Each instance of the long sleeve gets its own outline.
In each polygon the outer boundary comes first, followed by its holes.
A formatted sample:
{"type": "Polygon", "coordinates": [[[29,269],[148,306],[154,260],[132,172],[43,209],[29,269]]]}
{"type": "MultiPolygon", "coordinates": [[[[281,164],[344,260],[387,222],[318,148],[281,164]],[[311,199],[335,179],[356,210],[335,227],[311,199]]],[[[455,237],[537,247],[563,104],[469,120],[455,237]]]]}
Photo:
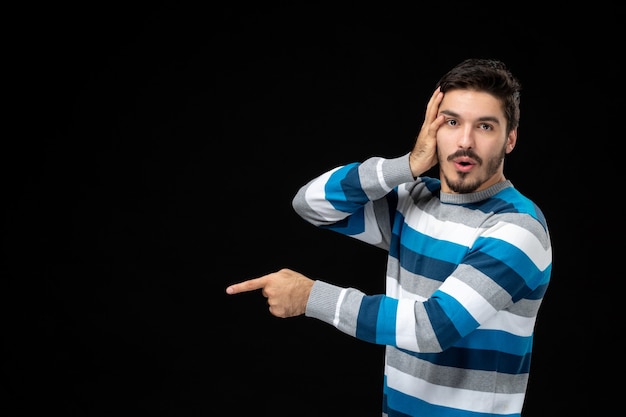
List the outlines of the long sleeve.
{"type": "Polygon", "coordinates": [[[354,163],[335,168],[314,179],[299,189],[292,202],[295,211],[305,220],[318,227],[327,228],[377,246],[388,248],[397,194],[394,188],[401,184],[415,181],[410,170],[408,154],[392,159],[373,157],[361,163],[354,163]]]}

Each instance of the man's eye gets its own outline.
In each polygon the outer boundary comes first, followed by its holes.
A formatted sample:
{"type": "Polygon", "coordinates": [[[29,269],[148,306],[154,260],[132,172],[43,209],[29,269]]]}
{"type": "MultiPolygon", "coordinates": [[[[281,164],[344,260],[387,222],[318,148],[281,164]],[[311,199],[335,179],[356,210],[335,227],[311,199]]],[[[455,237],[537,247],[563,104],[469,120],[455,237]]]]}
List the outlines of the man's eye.
{"type": "Polygon", "coordinates": [[[457,124],[456,120],[452,119],[448,119],[450,120],[447,120],[447,124],[453,126],[457,124]]]}
{"type": "Polygon", "coordinates": [[[484,130],[491,130],[492,128],[492,126],[488,124],[484,123],[480,125],[480,128],[484,130]]]}

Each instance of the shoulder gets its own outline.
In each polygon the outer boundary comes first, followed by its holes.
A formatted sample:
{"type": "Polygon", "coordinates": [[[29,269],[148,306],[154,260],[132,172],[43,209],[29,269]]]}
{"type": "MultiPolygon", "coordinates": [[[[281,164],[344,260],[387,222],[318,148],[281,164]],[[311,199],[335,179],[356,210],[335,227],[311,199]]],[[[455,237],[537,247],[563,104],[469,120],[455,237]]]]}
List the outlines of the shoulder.
{"type": "Polygon", "coordinates": [[[543,228],[547,230],[547,224],[545,216],[539,206],[532,200],[520,192],[519,190],[512,186],[510,186],[502,190],[493,197],[492,203],[494,204],[493,211],[499,215],[505,215],[505,217],[522,219],[526,217],[530,217],[542,225],[543,228]]]}

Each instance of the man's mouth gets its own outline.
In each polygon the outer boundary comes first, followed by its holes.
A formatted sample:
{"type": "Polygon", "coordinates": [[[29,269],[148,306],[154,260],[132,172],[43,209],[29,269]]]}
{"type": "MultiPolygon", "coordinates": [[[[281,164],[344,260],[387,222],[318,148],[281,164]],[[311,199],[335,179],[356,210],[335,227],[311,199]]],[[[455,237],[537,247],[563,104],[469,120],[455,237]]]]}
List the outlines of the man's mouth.
{"type": "Polygon", "coordinates": [[[461,158],[456,158],[451,162],[453,162],[456,169],[461,172],[468,172],[476,165],[476,161],[472,160],[471,158],[465,157],[459,157],[461,158]]]}

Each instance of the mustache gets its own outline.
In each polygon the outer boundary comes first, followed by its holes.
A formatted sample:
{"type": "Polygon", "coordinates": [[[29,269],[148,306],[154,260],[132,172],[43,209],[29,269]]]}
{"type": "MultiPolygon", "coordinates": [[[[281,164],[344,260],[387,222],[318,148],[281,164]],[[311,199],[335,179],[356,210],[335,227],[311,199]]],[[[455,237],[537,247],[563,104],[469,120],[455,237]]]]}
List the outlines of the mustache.
{"type": "Polygon", "coordinates": [[[456,158],[463,157],[468,157],[476,161],[480,164],[482,164],[482,158],[481,158],[470,149],[464,149],[466,150],[461,149],[450,155],[447,158],[448,161],[451,161],[456,158]]]}

